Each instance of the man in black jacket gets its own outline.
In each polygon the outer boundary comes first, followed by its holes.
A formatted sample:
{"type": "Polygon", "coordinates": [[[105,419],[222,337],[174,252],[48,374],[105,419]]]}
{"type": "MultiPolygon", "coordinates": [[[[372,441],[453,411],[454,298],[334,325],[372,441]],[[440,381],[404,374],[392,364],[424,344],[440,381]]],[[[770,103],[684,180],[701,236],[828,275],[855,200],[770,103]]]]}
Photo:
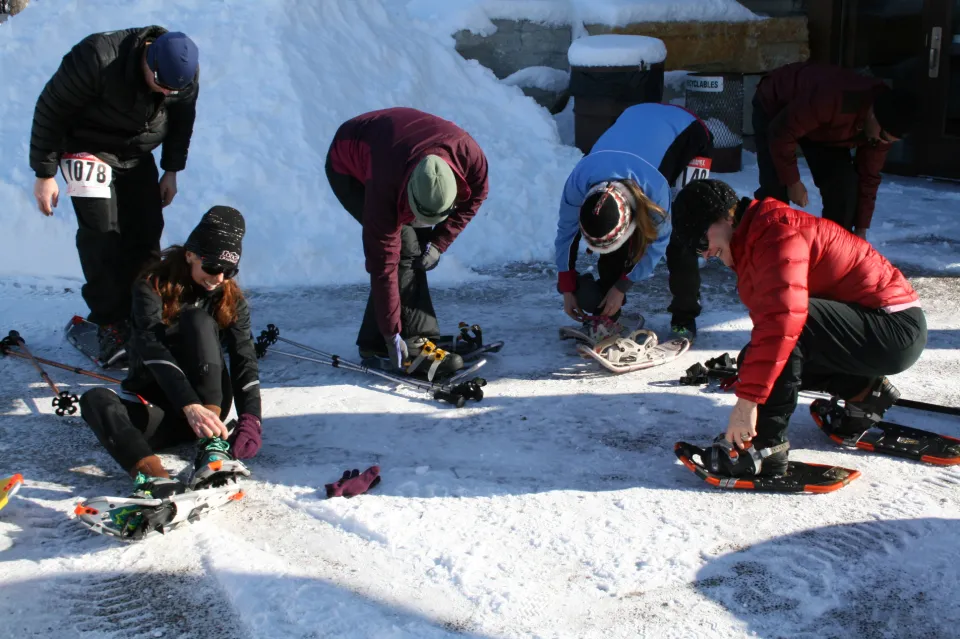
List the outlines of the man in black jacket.
{"type": "Polygon", "coordinates": [[[30,164],[36,175],[34,194],[41,213],[50,216],[59,200],[59,189],[55,178],[59,164],[78,219],[77,246],[86,282],[81,291],[90,311],[88,319],[100,326],[100,360],[109,364],[121,358],[128,329],[131,285],[139,272],[158,250],[164,224],[162,210],[177,194],[176,173],[185,167],[194,121],[199,85],[198,49],[187,35],[153,26],[90,35],[71,49],[40,95],[34,114],[30,147],[30,164]],[[162,144],[161,179],[151,151],[162,144]]]}

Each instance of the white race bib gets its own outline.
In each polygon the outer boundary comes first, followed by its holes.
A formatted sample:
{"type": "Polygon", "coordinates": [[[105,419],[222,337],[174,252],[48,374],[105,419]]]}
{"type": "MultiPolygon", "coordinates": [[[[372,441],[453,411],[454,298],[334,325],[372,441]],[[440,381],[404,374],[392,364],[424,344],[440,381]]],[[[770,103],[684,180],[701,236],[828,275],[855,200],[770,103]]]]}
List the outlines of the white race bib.
{"type": "Polygon", "coordinates": [[[67,195],[72,197],[111,198],[112,167],[93,155],[86,153],[63,154],[60,164],[62,173],[67,184],[67,195]]]}
{"type": "Polygon", "coordinates": [[[712,162],[710,158],[698,157],[694,157],[690,162],[678,178],[675,187],[677,190],[681,189],[692,181],[705,179],[709,178],[712,162]]]}

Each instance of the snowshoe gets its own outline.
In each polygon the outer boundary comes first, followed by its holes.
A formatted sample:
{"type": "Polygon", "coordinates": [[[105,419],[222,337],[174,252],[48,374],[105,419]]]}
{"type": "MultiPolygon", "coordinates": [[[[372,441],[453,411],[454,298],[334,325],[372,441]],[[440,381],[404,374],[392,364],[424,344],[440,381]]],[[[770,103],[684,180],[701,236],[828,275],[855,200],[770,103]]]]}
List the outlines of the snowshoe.
{"type": "Polygon", "coordinates": [[[847,402],[841,407],[837,398],[829,400],[819,398],[810,404],[811,415],[818,426],[831,440],[840,445],[913,460],[936,465],[960,465],[960,439],[925,430],[914,428],[880,420],[877,413],[867,413],[858,405],[847,402]],[[864,419],[868,425],[863,429],[864,419]]]}
{"type": "Polygon", "coordinates": [[[188,484],[193,491],[213,487],[221,487],[238,481],[240,477],[247,477],[251,474],[244,464],[232,456],[229,451],[230,447],[229,443],[219,438],[215,437],[198,440],[198,450],[193,471],[188,484]]]}
{"type": "Polygon", "coordinates": [[[169,479],[146,478],[141,475],[137,479],[140,483],[132,496],[127,498],[106,496],[89,499],[77,505],[74,512],[80,523],[97,533],[111,535],[127,541],[139,541],[155,532],[163,534],[187,522],[195,521],[211,510],[244,497],[244,492],[235,486],[228,486],[195,491],[187,489],[180,481],[169,479]]]}
{"type": "Polygon", "coordinates": [[[23,482],[23,478],[21,474],[16,474],[5,478],[0,478],[0,509],[4,508],[7,504],[10,498],[14,496],[19,490],[23,482]]]}
{"type": "Polygon", "coordinates": [[[126,343],[128,337],[129,327],[125,324],[99,326],[78,315],[74,315],[65,327],[64,332],[65,339],[97,366],[104,369],[109,367],[120,368],[127,362],[126,343]]]}
{"type": "MultiPolygon", "coordinates": [[[[716,443],[707,450],[684,442],[676,442],[675,454],[686,467],[711,486],[720,488],[775,492],[827,493],[840,489],[860,476],[860,471],[841,467],[784,460],[787,468],[780,474],[763,474],[763,451],[759,454],[750,447],[745,451],[736,451],[736,457],[723,450],[716,450],[716,443]],[[713,467],[723,473],[725,463],[745,473],[738,476],[713,472],[713,467]],[[748,468],[756,468],[760,456],[760,474],[747,473],[748,468]],[[713,462],[721,460],[725,455],[729,461],[712,466],[713,462]]],[[[766,460],[773,461],[778,453],[767,453],[766,460]]]]}
{"type": "MultiPolygon", "coordinates": [[[[621,323],[617,322],[606,316],[591,316],[579,328],[571,327],[560,327],[559,332],[560,340],[573,339],[582,344],[594,346],[605,339],[612,337],[621,337],[627,329],[621,323]]],[[[644,327],[645,319],[640,315],[634,332],[638,331],[644,327]]]]}
{"type": "Polygon", "coordinates": [[[437,338],[434,342],[438,348],[453,352],[460,356],[465,363],[476,360],[482,355],[488,353],[498,353],[504,346],[504,341],[497,341],[484,344],[481,327],[477,324],[469,325],[460,321],[459,326],[459,333],[455,335],[444,335],[437,338]]]}
{"type": "Polygon", "coordinates": [[[656,334],[652,331],[640,329],[631,333],[626,337],[611,336],[601,341],[592,347],[582,344],[578,345],[578,351],[584,356],[596,361],[609,371],[618,374],[655,367],[676,359],[690,348],[690,342],[685,339],[674,339],[659,345],[656,334]]]}

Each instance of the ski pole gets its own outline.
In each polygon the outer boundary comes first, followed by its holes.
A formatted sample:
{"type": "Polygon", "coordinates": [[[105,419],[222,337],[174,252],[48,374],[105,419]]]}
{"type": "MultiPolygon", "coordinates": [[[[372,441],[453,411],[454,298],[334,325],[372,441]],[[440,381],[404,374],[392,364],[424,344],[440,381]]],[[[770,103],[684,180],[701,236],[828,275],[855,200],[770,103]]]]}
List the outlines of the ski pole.
{"type": "Polygon", "coordinates": [[[66,391],[60,391],[56,385],[42,367],[26,346],[24,340],[17,331],[11,330],[8,335],[3,341],[4,344],[3,351],[9,351],[9,345],[15,345],[29,358],[43,380],[47,383],[54,393],[55,397],[53,398],[52,405],[55,409],[55,413],[59,416],[63,416],[67,414],[72,415],[77,411],[76,403],[79,401],[77,396],[66,391]]]}
{"type": "MultiPolygon", "coordinates": [[[[34,356],[39,363],[75,373],[111,383],[120,384],[122,380],[117,379],[91,371],[61,363],[56,361],[34,356]]],[[[4,348],[1,355],[7,355],[27,360],[31,359],[28,355],[9,348],[4,348]]]]}

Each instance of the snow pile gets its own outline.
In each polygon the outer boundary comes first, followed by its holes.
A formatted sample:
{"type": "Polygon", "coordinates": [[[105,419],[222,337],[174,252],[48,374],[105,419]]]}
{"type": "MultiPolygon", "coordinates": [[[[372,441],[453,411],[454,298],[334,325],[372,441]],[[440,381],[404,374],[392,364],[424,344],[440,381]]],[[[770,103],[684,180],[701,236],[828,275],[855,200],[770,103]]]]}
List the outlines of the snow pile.
{"type": "Polygon", "coordinates": [[[467,266],[487,266],[515,260],[547,259],[551,256],[557,204],[565,179],[582,154],[561,145],[553,119],[517,88],[503,85],[486,69],[457,55],[448,40],[441,41],[395,13],[386,0],[332,0],[320,3],[271,0],[255,3],[196,3],[189,0],[103,0],[94,12],[75,2],[52,0],[34,4],[0,29],[0,154],[7,160],[0,169],[0,224],[0,274],[82,277],[74,243],[76,224],[69,198],[63,197],[53,218],[43,218],[31,197],[34,178],[28,162],[29,135],[36,98],[71,46],[90,33],[157,23],[192,35],[200,48],[202,79],[197,121],[186,170],[178,177],[179,195],[166,210],[165,244],[183,241],[204,210],[217,203],[235,206],[245,214],[248,228],[242,273],[243,285],[327,284],[365,281],[360,228],[333,197],[324,174],[325,154],[340,123],[362,112],[396,105],[411,106],[451,120],[472,134],[489,157],[491,196],[434,272],[443,280],[461,280],[472,275],[467,266]]]}
{"type": "Polygon", "coordinates": [[[582,67],[611,67],[640,65],[642,63],[649,65],[663,62],[666,58],[667,52],[664,42],[650,36],[607,34],[585,37],[574,41],[568,51],[568,60],[571,66],[582,67]]]}
{"type": "Polygon", "coordinates": [[[570,73],[564,70],[542,66],[535,66],[520,69],[502,80],[503,83],[513,86],[535,88],[547,91],[561,92],[569,86],[570,73]]]}
{"type": "Polygon", "coordinates": [[[735,0],[556,0],[404,0],[409,15],[443,33],[450,34],[462,29],[487,36],[497,30],[491,20],[526,20],[549,25],[601,24],[611,26],[622,26],[637,22],[708,21],[733,22],[761,19],[735,0]]]}

